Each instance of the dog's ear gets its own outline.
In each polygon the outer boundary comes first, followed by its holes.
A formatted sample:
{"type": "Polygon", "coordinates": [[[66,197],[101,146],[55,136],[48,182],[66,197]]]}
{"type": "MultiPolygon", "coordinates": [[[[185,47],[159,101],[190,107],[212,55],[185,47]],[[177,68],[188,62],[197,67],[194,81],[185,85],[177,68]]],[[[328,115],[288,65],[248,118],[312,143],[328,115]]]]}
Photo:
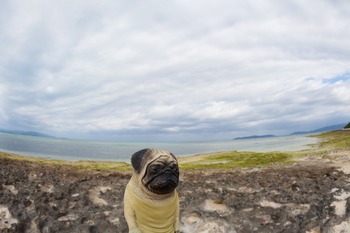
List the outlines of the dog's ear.
{"type": "Polygon", "coordinates": [[[142,162],[144,157],[150,153],[151,153],[151,149],[142,149],[142,150],[135,152],[131,157],[131,163],[134,169],[137,173],[140,173],[142,166],[142,162]]]}

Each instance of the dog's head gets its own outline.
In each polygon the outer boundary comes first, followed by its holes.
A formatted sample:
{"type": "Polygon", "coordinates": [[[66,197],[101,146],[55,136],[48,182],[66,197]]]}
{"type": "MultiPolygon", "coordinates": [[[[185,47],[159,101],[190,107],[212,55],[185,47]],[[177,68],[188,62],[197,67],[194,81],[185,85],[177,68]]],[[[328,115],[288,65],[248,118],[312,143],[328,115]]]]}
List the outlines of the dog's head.
{"type": "Polygon", "coordinates": [[[131,162],[135,172],[138,176],[138,180],[142,186],[152,193],[160,195],[168,194],[172,192],[178,185],[179,181],[179,172],[178,163],[176,158],[173,154],[168,152],[168,151],[156,149],[143,149],[133,154],[131,158],[131,162]]]}

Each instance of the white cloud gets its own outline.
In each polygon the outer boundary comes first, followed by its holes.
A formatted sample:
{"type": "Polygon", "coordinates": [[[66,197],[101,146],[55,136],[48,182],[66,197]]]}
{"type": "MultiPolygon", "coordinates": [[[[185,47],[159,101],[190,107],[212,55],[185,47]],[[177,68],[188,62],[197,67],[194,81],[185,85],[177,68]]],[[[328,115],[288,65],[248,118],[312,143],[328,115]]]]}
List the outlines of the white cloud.
{"type": "Polygon", "coordinates": [[[9,127],[42,131],[67,136],[81,132],[79,136],[99,131],[117,134],[153,135],[190,134],[215,138],[231,138],[236,134],[267,133],[284,133],[341,121],[348,121],[349,79],[332,82],[328,81],[350,73],[350,13],[350,3],[343,1],[265,1],[261,2],[251,1],[203,1],[199,4],[192,1],[178,1],[163,3],[152,1],[133,3],[129,1],[48,1],[6,1],[0,11],[1,56],[0,61],[0,103],[2,108],[0,124],[9,127]]]}

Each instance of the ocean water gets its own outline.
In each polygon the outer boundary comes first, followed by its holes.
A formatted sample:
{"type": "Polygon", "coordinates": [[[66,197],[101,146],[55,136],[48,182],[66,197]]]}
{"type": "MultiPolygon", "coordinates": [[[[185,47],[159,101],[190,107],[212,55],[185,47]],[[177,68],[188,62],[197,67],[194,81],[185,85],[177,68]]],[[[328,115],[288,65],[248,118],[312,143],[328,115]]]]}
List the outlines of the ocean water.
{"type": "Polygon", "coordinates": [[[64,139],[26,136],[4,133],[0,133],[0,151],[10,152],[22,155],[74,161],[83,160],[112,161],[129,161],[132,154],[137,151],[146,148],[161,148],[170,151],[179,157],[212,152],[237,150],[238,151],[252,151],[256,152],[279,151],[296,151],[309,148],[310,144],[317,143],[318,139],[313,137],[309,137],[306,135],[288,136],[256,139],[249,139],[222,141],[188,142],[121,142],[99,141],[64,139]]]}

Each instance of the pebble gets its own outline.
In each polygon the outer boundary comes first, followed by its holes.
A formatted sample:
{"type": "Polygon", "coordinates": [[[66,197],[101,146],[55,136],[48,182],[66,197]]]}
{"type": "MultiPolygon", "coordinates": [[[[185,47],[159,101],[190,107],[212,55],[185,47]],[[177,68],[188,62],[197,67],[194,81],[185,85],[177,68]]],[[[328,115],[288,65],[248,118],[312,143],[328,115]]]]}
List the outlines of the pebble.
{"type": "Polygon", "coordinates": [[[3,206],[5,205],[0,205],[0,230],[3,229],[10,229],[12,224],[17,224],[18,222],[18,220],[12,217],[12,216],[8,208],[9,207],[3,206]]]}

